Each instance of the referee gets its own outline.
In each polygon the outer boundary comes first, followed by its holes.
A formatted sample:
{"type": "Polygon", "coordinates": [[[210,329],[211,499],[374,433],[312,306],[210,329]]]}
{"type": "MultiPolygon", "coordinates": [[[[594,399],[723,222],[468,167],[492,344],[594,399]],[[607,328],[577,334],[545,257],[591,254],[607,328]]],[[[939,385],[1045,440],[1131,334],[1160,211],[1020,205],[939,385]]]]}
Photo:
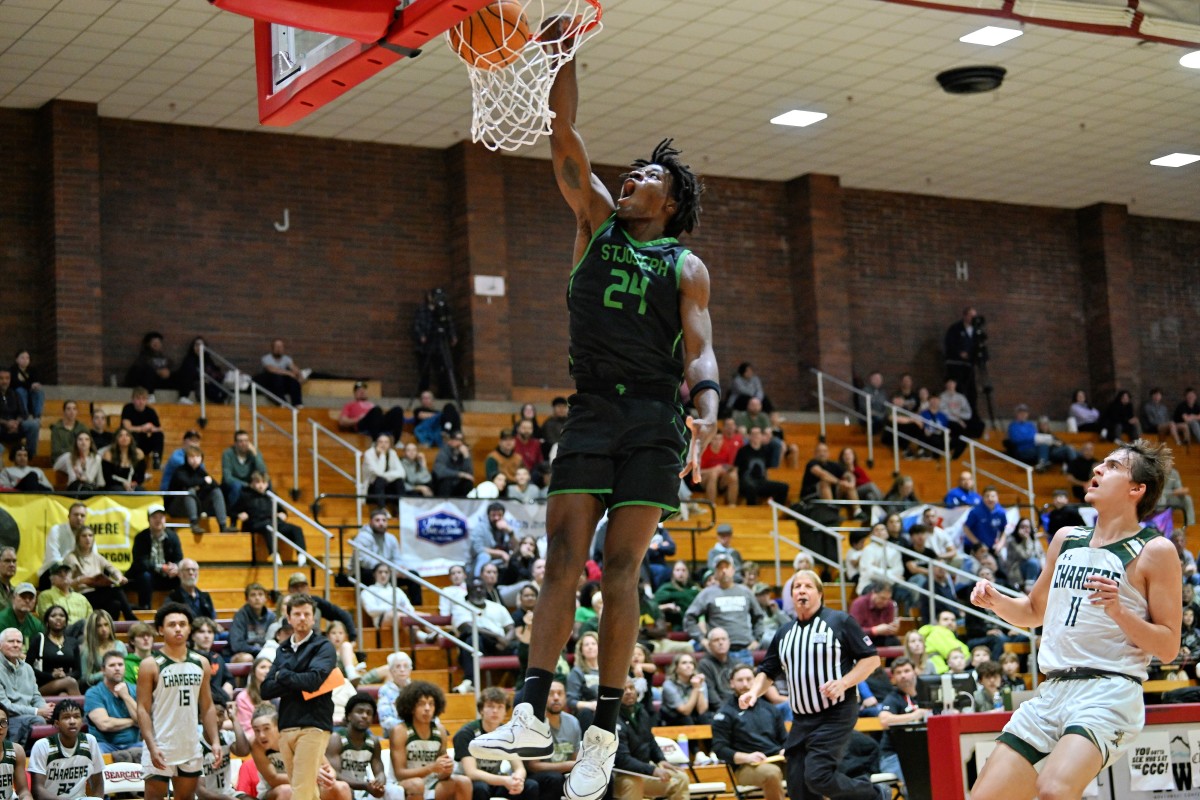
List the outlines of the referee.
{"type": "Polygon", "coordinates": [[[857,800],[878,800],[879,790],[868,781],[852,779],[837,771],[854,729],[858,713],[856,686],[881,665],[875,648],[856,621],[845,613],[823,607],[823,582],[812,570],[797,571],[792,582],[792,595],[798,619],[782,627],[774,637],[750,689],[738,698],[742,709],[751,708],[781,674],[785,674],[794,718],[785,747],[788,792],[791,800],[819,800],[823,797],[857,800]]]}

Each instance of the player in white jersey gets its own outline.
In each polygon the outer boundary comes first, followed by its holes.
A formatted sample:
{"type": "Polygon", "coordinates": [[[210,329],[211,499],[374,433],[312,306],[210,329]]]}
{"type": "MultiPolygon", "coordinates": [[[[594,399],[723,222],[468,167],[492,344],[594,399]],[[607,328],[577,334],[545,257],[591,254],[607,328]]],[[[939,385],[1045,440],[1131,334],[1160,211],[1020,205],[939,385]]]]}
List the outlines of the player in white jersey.
{"type": "Polygon", "coordinates": [[[58,731],[50,737],[38,740],[32,747],[28,768],[32,782],[32,795],[35,800],[68,800],[104,797],[103,762],[95,736],[81,733],[83,721],[82,709],[77,702],[67,699],[57,703],[50,720],[58,731]]]}
{"type": "Polygon", "coordinates": [[[202,750],[203,770],[202,780],[198,782],[196,792],[198,800],[227,800],[232,797],[237,798],[246,798],[235,791],[231,778],[231,756],[244,758],[250,754],[250,746],[240,725],[233,725],[233,730],[224,730],[226,720],[234,717],[232,700],[225,704],[223,694],[219,689],[214,698],[214,708],[217,714],[218,729],[222,740],[223,750],[219,757],[214,754],[210,744],[203,736],[202,726],[196,726],[202,750]]]}
{"type": "MultiPolygon", "coordinates": [[[[4,740],[0,749],[0,799],[5,800],[33,800],[27,783],[26,758],[23,747],[19,744],[4,740]]],[[[0,731],[7,734],[9,714],[8,709],[0,704],[0,731]]]]}
{"type": "Polygon", "coordinates": [[[203,766],[198,726],[202,724],[204,733],[213,753],[219,758],[222,751],[215,710],[211,698],[209,665],[206,659],[190,651],[187,644],[193,618],[191,609],[179,603],[168,602],[156,612],[154,624],[163,641],[163,649],[142,660],[138,676],[138,720],[144,745],[141,762],[145,779],[145,800],[165,800],[169,783],[173,785],[174,800],[193,800],[203,766]]]}
{"type": "Polygon", "coordinates": [[[357,693],[346,702],[345,709],[346,726],[343,732],[334,732],[327,747],[326,756],[340,779],[349,786],[358,800],[367,800],[371,797],[382,798],[390,788],[397,800],[403,800],[403,790],[395,784],[387,785],[381,753],[381,743],[369,730],[376,717],[376,702],[369,694],[357,693]]]}
{"type": "Polygon", "coordinates": [[[1027,597],[1013,598],[1001,594],[987,581],[979,581],[972,592],[972,603],[992,610],[1009,623],[1023,627],[1044,626],[1039,666],[1048,675],[1036,698],[1021,705],[1010,720],[971,792],[972,800],[1011,800],[1079,798],[1089,782],[1127,748],[1145,724],[1141,683],[1152,655],[1168,663],[1177,656],[1180,637],[1182,572],[1176,549],[1169,540],[1139,523],[1154,510],[1172,460],[1168,449],[1140,440],[1119,447],[1095,468],[1084,497],[1098,512],[1095,529],[1077,528],[1060,531],[1048,549],[1046,566],[1027,597]]]}

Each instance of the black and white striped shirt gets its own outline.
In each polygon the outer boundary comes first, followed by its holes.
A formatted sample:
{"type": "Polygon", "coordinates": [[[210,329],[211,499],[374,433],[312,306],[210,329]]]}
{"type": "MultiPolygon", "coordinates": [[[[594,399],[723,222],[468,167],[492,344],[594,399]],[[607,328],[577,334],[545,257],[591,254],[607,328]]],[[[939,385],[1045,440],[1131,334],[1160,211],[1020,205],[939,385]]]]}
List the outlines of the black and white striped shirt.
{"type": "Polygon", "coordinates": [[[877,654],[875,647],[856,621],[844,612],[822,607],[810,620],[794,620],[777,631],[758,670],[774,680],[782,674],[786,676],[790,704],[795,714],[811,714],[820,712],[853,695],[853,687],[841,700],[833,701],[821,696],[820,687],[829,681],[839,679],[849,672],[857,661],[877,654]]]}

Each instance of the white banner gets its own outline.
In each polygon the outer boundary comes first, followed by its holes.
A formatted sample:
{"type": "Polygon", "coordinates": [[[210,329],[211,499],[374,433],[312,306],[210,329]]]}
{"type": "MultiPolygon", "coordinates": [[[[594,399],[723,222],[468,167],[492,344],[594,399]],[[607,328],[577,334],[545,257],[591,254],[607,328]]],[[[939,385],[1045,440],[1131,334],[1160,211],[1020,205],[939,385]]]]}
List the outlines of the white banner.
{"type": "Polygon", "coordinates": [[[1175,790],[1175,784],[1171,769],[1170,744],[1170,734],[1166,731],[1143,732],[1127,753],[1130,784],[1130,790],[1145,792],[1175,790]]]}
{"type": "Polygon", "coordinates": [[[505,505],[506,519],[513,528],[518,539],[528,535],[538,539],[538,552],[545,552],[546,505],[542,503],[533,504],[496,500],[404,498],[400,505],[400,532],[401,566],[424,576],[446,574],[451,566],[465,564],[468,556],[470,531],[477,525],[487,525],[487,507],[493,503],[505,505]]]}

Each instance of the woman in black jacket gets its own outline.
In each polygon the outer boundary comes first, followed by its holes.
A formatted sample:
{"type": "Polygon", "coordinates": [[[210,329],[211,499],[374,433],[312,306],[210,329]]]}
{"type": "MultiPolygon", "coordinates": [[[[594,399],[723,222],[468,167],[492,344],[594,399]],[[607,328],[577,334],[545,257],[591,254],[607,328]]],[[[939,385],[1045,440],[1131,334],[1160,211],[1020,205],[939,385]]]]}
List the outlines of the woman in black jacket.
{"type": "Polygon", "coordinates": [[[30,638],[26,661],[33,669],[39,689],[43,696],[77,695],[81,693],[78,682],[79,664],[78,641],[66,635],[68,616],[63,606],[51,605],[43,614],[42,619],[45,630],[30,638]]]}

